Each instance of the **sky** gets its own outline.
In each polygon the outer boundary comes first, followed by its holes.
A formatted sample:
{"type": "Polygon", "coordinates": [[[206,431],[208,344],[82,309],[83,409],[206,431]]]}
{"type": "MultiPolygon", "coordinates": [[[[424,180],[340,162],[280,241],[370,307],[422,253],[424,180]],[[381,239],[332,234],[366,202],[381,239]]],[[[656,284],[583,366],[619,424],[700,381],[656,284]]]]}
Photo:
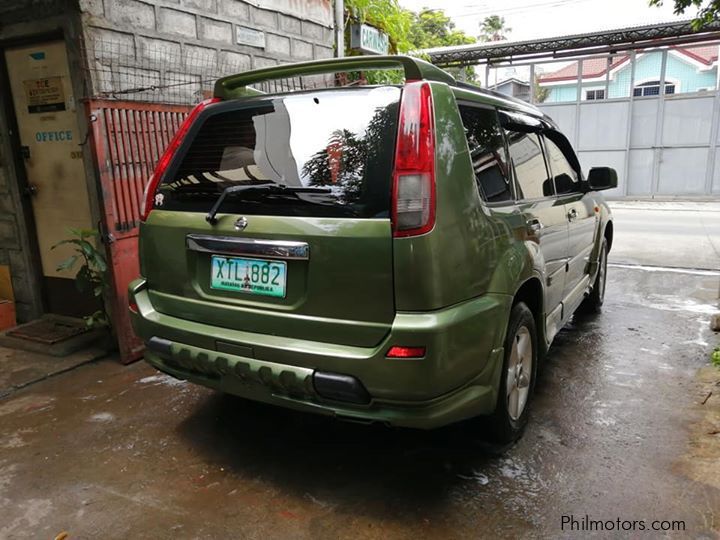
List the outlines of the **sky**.
{"type": "Polygon", "coordinates": [[[665,5],[660,7],[650,7],[647,0],[504,0],[500,1],[484,0],[398,0],[402,6],[411,10],[418,11],[425,7],[443,9],[452,19],[458,28],[473,36],[479,34],[479,23],[487,16],[495,14],[505,17],[506,25],[513,30],[507,38],[513,41],[557,36],[630,26],[674,21],[695,16],[694,10],[679,17],[673,14],[672,0],[666,0],[665,5]]]}

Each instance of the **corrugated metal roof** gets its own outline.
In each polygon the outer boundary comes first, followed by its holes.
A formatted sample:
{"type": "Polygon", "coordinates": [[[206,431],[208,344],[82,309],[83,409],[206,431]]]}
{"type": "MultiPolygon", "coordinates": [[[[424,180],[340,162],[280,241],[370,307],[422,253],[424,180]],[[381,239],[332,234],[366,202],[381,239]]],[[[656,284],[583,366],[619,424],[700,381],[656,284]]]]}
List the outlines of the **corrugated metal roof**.
{"type": "Polygon", "coordinates": [[[648,25],[633,26],[590,33],[575,34],[542,39],[518,41],[502,41],[426,49],[422,51],[428,55],[433,63],[440,65],[451,65],[474,64],[488,61],[531,56],[535,58],[542,56],[551,57],[556,53],[563,51],[580,54],[589,51],[594,53],[647,48],[653,46],[672,44],[677,45],[694,42],[720,39],[720,21],[713,21],[697,33],[692,29],[690,19],[676,22],[648,25]]]}

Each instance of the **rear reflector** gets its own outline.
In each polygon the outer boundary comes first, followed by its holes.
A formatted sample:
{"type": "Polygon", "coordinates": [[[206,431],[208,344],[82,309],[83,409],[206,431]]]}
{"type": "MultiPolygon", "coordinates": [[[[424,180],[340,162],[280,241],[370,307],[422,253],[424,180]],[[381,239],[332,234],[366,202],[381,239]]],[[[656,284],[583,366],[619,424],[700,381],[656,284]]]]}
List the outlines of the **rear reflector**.
{"type": "Polygon", "coordinates": [[[431,88],[427,82],[409,82],[404,87],[401,102],[395,161],[392,201],[392,217],[394,236],[399,237],[412,236],[427,233],[433,228],[435,220],[435,197],[434,156],[435,150],[433,109],[431,88]]]}
{"type": "Polygon", "coordinates": [[[416,347],[396,346],[392,346],[388,351],[386,355],[387,358],[421,358],[425,356],[426,352],[425,347],[416,347]]]}
{"type": "Polygon", "coordinates": [[[136,314],[139,313],[139,309],[137,303],[131,300],[129,303],[129,309],[131,312],[136,314]]]}
{"type": "Polygon", "coordinates": [[[181,125],[158,162],[155,169],[146,186],[141,203],[140,214],[141,221],[145,221],[153,207],[153,200],[158,186],[175,153],[182,143],[190,128],[199,115],[207,106],[220,101],[220,98],[212,98],[200,102],[189,114],[181,125]]]}

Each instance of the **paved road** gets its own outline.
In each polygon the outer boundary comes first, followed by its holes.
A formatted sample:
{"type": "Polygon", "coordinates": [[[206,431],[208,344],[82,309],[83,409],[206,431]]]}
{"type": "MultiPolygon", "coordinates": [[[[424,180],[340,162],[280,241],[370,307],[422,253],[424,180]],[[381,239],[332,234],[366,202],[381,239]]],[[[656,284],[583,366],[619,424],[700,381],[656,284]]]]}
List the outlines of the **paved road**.
{"type": "MultiPolygon", "coordinates": [[[[477,440],[475,423],[430,433],[342,423],[247,402],[173,380],[140,363],[125,368],[108,360],[90,364],[16,392],[0,401],[0,538],[50,538],[64,530],[74,538],[258,538],[267,539],[566,538],[587,537],[587,533],[560,529],[563,517],[634,521],[683,520],[687,531],[670,537],[716,538],[720,528],[720,475],[717,446],[700,420],[710,407],[720,410],[719,395],[699,406],[705,394],[695,377],[716,337],[708,331],[707,316],[716,309],[717,275],[611,267],[609,274],[608,298],[601,316],[576,320],[559,334],[538,384],[527,435],[502,455],[477,440]]],[[[658,532],[609,533],[600,537],[658,538],[658,532]]]]}
{"type": "Polygon", "coordinates": [[[611,204],[615,222],[616,237],[610,259],[611,262],[663,266],[720,270],[720,203],[624,202],[615,202],[611,204]]]}

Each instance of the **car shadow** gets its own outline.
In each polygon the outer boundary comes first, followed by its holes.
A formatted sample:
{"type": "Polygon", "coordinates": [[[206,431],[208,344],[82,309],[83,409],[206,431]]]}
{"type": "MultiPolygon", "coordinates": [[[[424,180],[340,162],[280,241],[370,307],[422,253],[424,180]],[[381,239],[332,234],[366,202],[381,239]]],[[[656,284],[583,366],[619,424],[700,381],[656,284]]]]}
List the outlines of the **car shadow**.
{"type": "Polygon", "coordinates": [[[308,493],[332,493],[334,497],[362,497],[364,489],[367,496],[419,505],[426,509],[441,501],[451,488],[474,470],[482,470],[505,450],[481,440],[478,424],[471,422],[432,431],[421,431],[345,422],[328,417],[310,415],[218,393],[210,396],[179,426],[180,434],[205,459],[240,475],[260,478],[301,497],[308,493]],[[353,486],[352,491],[344,490],[346,486],[353,486]]]}
{"type": "MultiPolygon", "coordinates": [[[[481,484],[487,472],[498,469],[509,455],[518,453],[512,446],[500,447],[484,439],[483,421],[474,420],[431,431],[394,428],[379,424],[358,424],[267,405],[216,392],[202,402],[178,427],[180,436],[209,463],[213,463],[241,476],[259,479],[298,497],[321,492],[336,505],[364,500],[368,509],[375,508],[378,514],[387,513],[388,500],[407,508],[421,508],[426,512],[445,503],[457,484],[475,479],[481,484]]],[[[531,411],[529,432],[517,445],[527,447],[520,454],[533,453],[532,446],[541,444],[532,432],[536,421],[547,415],[555,400],[552,381],[541,375],[536,389],[540,395],[531,411]]],[[[544,372],[564,369],[557,361],[578,336],[577,327],[593,323],[590,318],[587,322],[579,320],[562,330],[548,356],[544,372]]]]}

